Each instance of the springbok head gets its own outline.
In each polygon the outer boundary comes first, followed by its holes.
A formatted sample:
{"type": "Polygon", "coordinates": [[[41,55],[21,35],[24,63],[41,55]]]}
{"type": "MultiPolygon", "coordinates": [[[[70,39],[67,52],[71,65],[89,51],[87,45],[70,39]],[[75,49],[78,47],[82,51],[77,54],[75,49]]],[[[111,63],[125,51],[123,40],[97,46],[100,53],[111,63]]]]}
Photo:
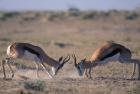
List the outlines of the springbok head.
{"type": "Polygon", "coordinates": [[[78,64],[77,61],[75,54],[73,54],[72,57],[74,60],[74,64],[76,69],[77,69],[79,76],[83,76],[85,70],[83,64],[85,61],[86,63],[86,59],[81,60],[78,64]]]}
{"type": "Polygon", "coordinates": [[[56,76],[58,72],[64,65],[66,63],[70,60],[70,56],[68,54],[67,57],[66,56],[63,60],[63,56],[60,57],[58,61],[60,64],[56,71],[55,70],[55,74],[56,76]],[[61,64],[61,62],[62,62],[62,63],[61,64]]]}

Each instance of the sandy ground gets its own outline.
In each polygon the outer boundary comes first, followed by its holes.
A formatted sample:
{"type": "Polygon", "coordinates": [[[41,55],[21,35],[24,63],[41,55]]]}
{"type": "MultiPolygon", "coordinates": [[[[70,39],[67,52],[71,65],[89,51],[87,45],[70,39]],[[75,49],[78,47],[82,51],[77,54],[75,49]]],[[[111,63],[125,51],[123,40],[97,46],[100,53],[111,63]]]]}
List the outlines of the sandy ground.
{"type": "MultiPolygon", "coordinates": [[[[86,94],[84,93],[88,92],[88,94],[119,94],[117,93],[126,94],[132,94],[136,91],[133,91],[133,89],[140,85],[140,81],[136,80],[136,76],[135,79],[131,79],[129,75],[122,77],[118,76],[104,76],[106,75],[101,76],[97,76],[95,75],[93,80],[91,79],[87,79],[86,77],[82,77],[78,76],[78,75],[74,68],[71,67],[71,72],[68,67],[68,66],[72,66],[72,64],[67,64],[64,69],[59,72],[58,75],[51,79],[48,76],[45,72],[46,71],[40,70],[39,73],[39,78],[37,77],[35,69],[18,69],[13,66],[14,72],[15,70],[15,75],[13,79],[11,80],[4,80],[2,79],[3,75],[1,72],[0,87],[4,89],[1,89],[0,92],[2,94],[15,94],[13,93],[19,94],[23,93],[28,94],[28,93],[35,94],[41,93],[42,94],[46,94],[44,93],[51,94],[67,94],[65,93],[72,94],[76,94],[74,93],[81,94],[86,94]],[[34,83],[37,81],[43,81],[43,83],[45,83],[43,91],[38,91],[30,89],[26,89],[25,86],[25,84],[33,82],[34,83]]],[[[7,77],[10,77],[10,74],[7,70],[7,77]]]]}

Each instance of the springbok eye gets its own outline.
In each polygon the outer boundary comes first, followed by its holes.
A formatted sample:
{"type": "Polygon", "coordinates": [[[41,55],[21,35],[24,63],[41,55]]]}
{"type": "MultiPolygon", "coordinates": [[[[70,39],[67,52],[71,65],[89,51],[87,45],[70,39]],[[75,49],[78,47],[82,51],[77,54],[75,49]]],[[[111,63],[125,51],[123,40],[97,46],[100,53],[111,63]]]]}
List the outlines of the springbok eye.
{"type": "Polygon", "coordinates": [[[81,62],[82,63],[86,61],[86,59],[82,59],[81,62]]]}

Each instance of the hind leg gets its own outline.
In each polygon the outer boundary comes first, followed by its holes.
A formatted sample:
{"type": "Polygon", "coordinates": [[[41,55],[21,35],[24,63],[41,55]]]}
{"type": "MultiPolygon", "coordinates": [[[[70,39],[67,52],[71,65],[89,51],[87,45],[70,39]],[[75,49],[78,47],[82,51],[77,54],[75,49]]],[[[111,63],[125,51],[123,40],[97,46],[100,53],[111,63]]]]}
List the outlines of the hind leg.
{"type": "Polygon", "coordinates": [[[40,63],[43,68],[49,76],[51,78],[53,78],[53,76],[49,73],[47,68],[46,67],[44,63],[40,63]]]}
{"type": "Polygon", "coordinates": [[[137,59],[131,59],[130,62],[133,63],[134,63],[133,71],[133,75],[132,76],[135,74],[136,66],[137,64],[138,70],[138,80],[140,80],[140,61],[137,59]]]}
{"type": "Polygon", "coordinates": [[[138,80],[140,80],[140,61],[137,59],[130,59],[126,60],[125,58],[125,61],[122,57],[120,60],[120,63],[133,64],[134,64],[132,76],[133,77],[135,73],[136,65],[138,66],[138,80]]]}
{"type": "Polygon", "coordinates": [[[133,66],[133,72],[131,76],[131,78],[132,80],[135,74],[136,66],[138,64],[134,63],[133,66]]]}
{"type": "Polygon", "coordinates": [[[90,68],[89,71],[89,79],[93,79],[92,74],[92,68],[90,68]]]}
{"type": "Polygon", "coordinates": [[[138,64],[138,80],[140,80],[140,64],[138,64]]]}
{"type": "Polygon", "coordinates": [[[85,74],[88,79],[88,71],[87,73],[88,69],[85,69],[85,74]]]}
{"type": "Polygon", "coordinates": [[[35,62],[36,70],[37,68],[36,74],[38,75],[36,75],[38,79],[39,77],[39,66],[38,62],[35,62]]]}

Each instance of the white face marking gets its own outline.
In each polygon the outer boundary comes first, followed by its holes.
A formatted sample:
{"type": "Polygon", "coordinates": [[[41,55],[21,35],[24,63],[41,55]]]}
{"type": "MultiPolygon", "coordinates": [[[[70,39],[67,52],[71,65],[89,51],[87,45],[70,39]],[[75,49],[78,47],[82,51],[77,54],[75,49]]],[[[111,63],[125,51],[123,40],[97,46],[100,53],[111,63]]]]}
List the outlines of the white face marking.
{"type": "Polygon", "coordinates": [[[52,67],[52,72],[54,76],[55,74],[55,69],[56,68],[52,67]]]}
{"type": "Polygon", "coordinates": [[[120,55],[120,53],[119,53],[115,55],[106,59],[102,61],[99,61],[98,64],[105,64],[112,61],[119,61],[120,55]]]}
{"type": "Polygon", "coordinates": [[[7,49],[7,55],[10,55],[10,49],[11,45],[9,45],[7,49]]]}
{"type": "Polygon", "coordinates": [[[82,65],[83,62],[80,62],[77,67],[78,72],[80,76],[82,76],[84,72],[84,69],[82,65]]]}

